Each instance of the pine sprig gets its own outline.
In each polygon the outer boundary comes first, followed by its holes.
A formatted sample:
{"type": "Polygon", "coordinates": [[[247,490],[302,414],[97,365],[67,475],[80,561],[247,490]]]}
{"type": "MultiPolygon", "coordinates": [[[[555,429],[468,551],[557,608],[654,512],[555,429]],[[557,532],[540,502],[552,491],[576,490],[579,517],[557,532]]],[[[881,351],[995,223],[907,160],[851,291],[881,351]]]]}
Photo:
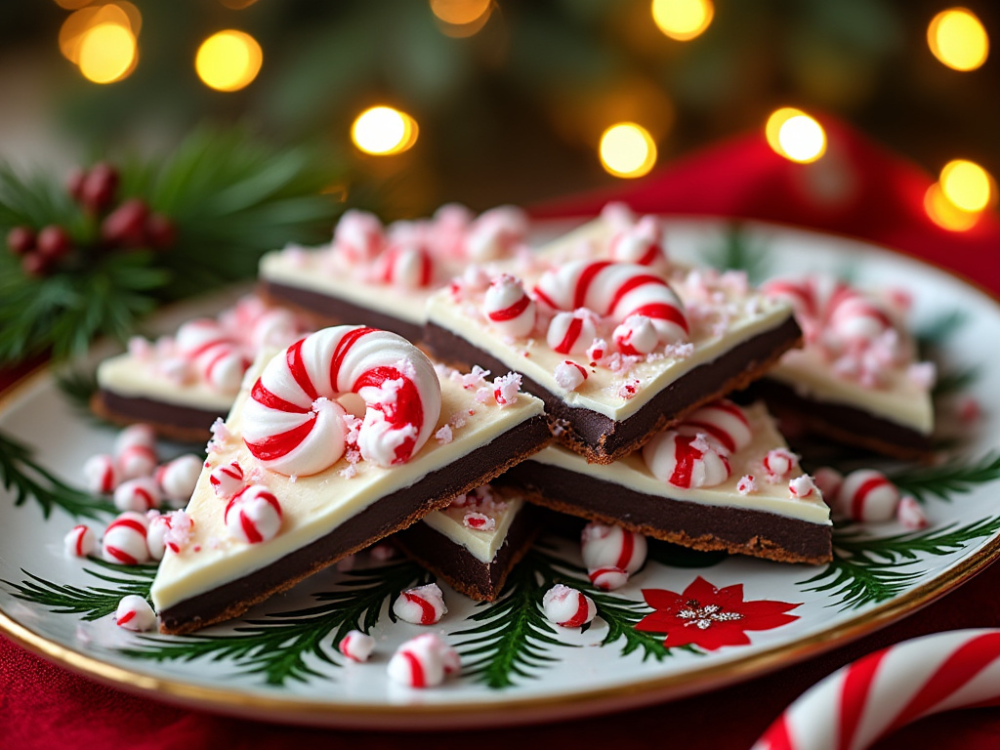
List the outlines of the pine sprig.
{"type": "Polygon", "coordinates": [[[2,582],[13,589],[15,598],[44,606],[56,614],[77,614],[85,621],[93,621],[115,612],[121,599],[127,595],[138,595],[148,600],[151,585],[157,571],[158,565],[123,566],[91,558],[87,561],[110,570],[114,575],[96,572],[85,568],[86,573],[107,583],[113,584],[115,588],[101,587],[79,587],[54,583],[22,570],[27,579],[20,583],[2,582]]]}
{"type": "Polygon", "coordinates": [[[827,606],[836,606],[842,611],[888,600],[902,592],[922,575],[922,571],[900,569],[917,562],[919,555],[943,556],[959,551],[972,541],[995,534],[1000,528],[1000,517],[987,518],[965,526],[949,525],[944,528],[921,532],[915,532],[880,538],[871,538],[855,528],[845,530],[839,529],[834,531],[834,558],[821,573],[799,583],[808,591],[829,592],[837,600],[827,606]]]}
{"type": "Polygon", "coordinates": [[[733,224],[726,231],[721,243],[706,252],[705,259],[709,264],[720,270],[745,271],[749,282],[756,284],[765,279],[770,265],[767,256],[766,247],[752,240],[748,231],[740,224],[733,224]]]}
{"type": "Polygon", "coordinates": [[[31,498],[40,504],[45,519],[49,517],[54,508],[60,508],[74,518],[100,519],[104,514],[115,513],[114,505],[108,501],[72,487],[56,477],[33,459],[33,452],[29,447],[0,433],[0,481],[7,490],[13,489],[15,494],[15,506],[21,506],[31,498]]]}
{"type": "Polygon", "coordinates": [[[952,335],[968,322],[969,315],[963,310],[955,309],[939,315],[923,324],[914,334],[918,347],[919,358],[923,360],[930,358],[933,349],[938,348],[952,335]]]}
{"type": "Polygon", "coordinates": [[[963,494],[972,491],[976,486],[1000,479],[1000,454],[987,454],[971,464],[955,459],[943,465],[925,468],[920,467],[907,469],[891,476],[892,481],[903,493],[911,495],[921,502],[926,502],[931,496],[950,503],[953,494],[963,494]]]}
{"type": "Polygon", "coordinates": [[[979,379],[982,371],[977,366],[963,369],[940,372],[932,389],[932,397],[937,398],[963,392],[979,379]]]}
{"type": "Polygon", "coordinates": [[[428,581],[428,574],[414,563],[406,561],[372,569],[348,573],[354,580],[348,581],[342,590],[317,595],[318,604],[312,607],[268,615],[266,619],[247,621],[247,625],[236,627],[234,635],[196,635],[168,638],[145,635],[142,647],[124,650],[125,656],[157,662],[177,661],[188,662],[208,657],[214,662],[233,661],[241,674],[262,675],[267,685],[281,686],[290,681],[304,682],[323,675],[308,664],[310,657],[337,666],[331,655],[341,639],[353,628],[368,633],[378,621],[384,605],[398,597],[402,591],[428,581]]]}

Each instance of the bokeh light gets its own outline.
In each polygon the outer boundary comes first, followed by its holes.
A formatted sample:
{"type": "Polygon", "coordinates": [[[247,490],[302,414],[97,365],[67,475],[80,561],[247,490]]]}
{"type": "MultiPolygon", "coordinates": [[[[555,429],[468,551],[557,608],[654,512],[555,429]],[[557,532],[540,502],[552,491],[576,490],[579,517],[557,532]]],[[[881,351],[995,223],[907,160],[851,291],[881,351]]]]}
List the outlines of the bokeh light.
{"type": "Polygon", "coordinates": [[[986,30],[975,14],[964,8],[953,8],[938,13],[929,24],[927,34],[929,47],[937,59],[950,68],[961,71],[972,71],[983,65],[989,54],[989,39],[986,30]]]}
{"type": "Polygon", "coordinates": [[[430,0],[430,6],[433,13],[440,20],[448,24],[460,26],[474,23],[491,10],[492,0],[430,0]]]}
{"type": "MultiPolygon", "coordinates": [[[[90,31],[101,25],[117,25],[128,31],[132,38],[132,47],[135,48],[142,23],[142,18],[138,9],[132,2],[119,1],[83,8],[69,15],[64,21],[60,28],[58,40],[60,51],[66,58],[78,66],[80,62],[80,50],[85,38],[90,31]]],[[[109,50],[109,57],[113,51],[120,55],[125,49],[125,45],[117,45],[115,50],[109,50]]],[[[135,50],[133,49],[132,62],[123,77],[134,68],[135,58],[135,50]]],[[[91,58],[100,51],[92,50],[90,54],[91,58]]],[[[102,32],[94,41],[99,41],[101,36],[108,32],[102,32]]]]}
{"type": "Polygon", "coordinates": [[[364,111],[354,121],[351,132],[352,141],[363,152],[375,155],[393,155],[407,150],[415,144],[419,130],[416,121],[408,114],[387,106],[375,106],[364,111]]]}
{"type": "Polygon", "coordinates": [[[790,160],[801,163],[811,163],[822,157],[826,150],[826,135],[821,125],[815,119],[798,109],[786,107],[774,112],[768,119],[765,129],[766,138],[773,151],[790,160]]]}
{"type": "Polygon", "coordinates": [[[991,175],[979,165],[967,160],[952,160],[942,170],[940,176],[940,185],[945,197],[958,208],[967,212],[979,212],[988,207],[995,196],[996,189],[991,175]]]}
{"type": "Polygon", "coordinates": [[[121,80],[130,73],[136,60],[137,49],[135,38],[129,29],[115,23],[103,23],[88,29],[81,37],[78,52],[78,63],[81,73],[89,80],[95,83],[106,84],[121,80]]]}
{"type": "Polygon", "coordinates": [[[927,214],[934,223],[943,228],[950,231],[960,232],[967,231],[975,226],[981,216],[981,212],[971,212],[965,211],[953,204],[945,194],[940,183],[934,183],[926,192],[924,198],[924,207],[927,214]]]}
{"type": "Polygon", "coordinates": [[[602,164],[606,171],[615,176],[625,178],[636,178],[647,174],[655,165],[657,158],[657,148],[654,140],[646,129],[634,123],[619,123],[608,128],[603,134],[600,141],[599,154],[602,164]]]}
{"type": "Polygon", "coordinates": [[[680,41],[687,41],[695,38],[702,34],[711,24],[714,14],[714,7],[711,0],[652,0],[652,16],[659,29],[670,38],[680,41]]]}
{"type": "Polygon", "coordinates": [[[257,41],[250,35],[238,30],[224,30],[213,35],[204,41],[199,48],[196,56],[195,67],[199,78],[209,87],[220,91],[231,92],[245,88],[256,78],[262,65],[262,50],[257,41]]]}

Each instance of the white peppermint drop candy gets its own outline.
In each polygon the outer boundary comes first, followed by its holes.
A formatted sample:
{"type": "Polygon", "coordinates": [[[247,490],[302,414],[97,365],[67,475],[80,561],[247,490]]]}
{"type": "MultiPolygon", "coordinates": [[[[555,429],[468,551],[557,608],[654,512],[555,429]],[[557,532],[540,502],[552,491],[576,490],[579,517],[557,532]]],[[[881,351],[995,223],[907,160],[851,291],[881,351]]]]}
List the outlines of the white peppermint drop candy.
{"type": "Polygon", "coordinates": [[[652,353],[657,347],[659,343],[659,334],[653,323],[649,318],[639,315],[632,315],[616,328],[613,333],[613,338],[620,352],[625,355],[644,355],[652,353]]]}
{"type": "Polygon", "coordinates": [[[520,280],[515,277],[505,274],[493,279],[484,296],[483,311],[493,328],[504,335],[516,338],[528,337],[534,329],[536,318],[536,303],[528,297],[520,280]]]}
{"type": "Polygon", "coordinates": [[[164,496],[173,503],[186,504],[192,495],[204,464],[200,458],[193,454],[185,454],[158,468],[155,476],[164,496]]]}
{"type": "Polygon", "coordinates": [[[125,480],[149,476],[154,472],[157,465],[157,456],[155,450],[145,445],[134,444],[125,447],[116,456],[116,462],[121,480],[125,480]]]}
{"type": "Polygon", "coordinates": [[[557,313],[550,322],[546,336],[547,343],[554,351],[564,354],[583,354],[596,337],[598,332],[593,315],[580,311],[572,313],[568,312],[557,313]]]}
{"type": "Polygon", "coordinates": [[[146,447],[155,451],[156,443],[156,437],[154,428],[150,425],[141,423],[130,426],[121,431],[116,438],[113,452],[118,457],[126,448],[137,445],[146,447]]]}
{"type": "Polygon", "coordinates": [[[87,525],[76,525],[64,538],[64,543],[66,551],[69,555],[77,557],[86,557],[93,553],[96,549],[97,543],[95,534],[87,525]]]}
{"type": "Polygon", "coordinates": [[[240,465],[236,460],[226,464],[220,464],[211,472],[209,481],[217,497],[228,499],[240,491],[244,485],[244,473],[240,465]]]}
{"type": "Polygon", "coordinates": [[[550,621],[562,627],[571,628],[580,627],[592,621],[596,615],[596,606],[593,600],[575,589],[566,586],[562,584],[557,584],[543,595],[543,611],[546,618],[550,621]]]}
{"type": "Polygon", "coordinates": [[[159,506],[161,499],[161,493],[158,483],[150,476],[140,476],[120,484],[114,492],[114,505],[120,511],[146,512],[159,506]]]}
{"type": "Polygon", "coordinates": [[[280,530],[283,516],[281,506],[275,495],[262,485],[251,485],[233,497],[226,506],[224,513],[224,522],[230,534],[235,538],[251,544],[266,542],[275,537],[280,530]]]}
{"type": "Polygon", "coordinates": [[[119,627],[138,632],[145,632],[153,629],[156,624],[156,616],[152,608],[145,599],[137,595],[129,595],[122,598],[118,605],[116,613],[116,623],[119,627]]]}
{"type": "Polygon", "coordinates": [[[120,479],[116,463],[113,457],[109,455],[103,454],[93,456],[86,461],[82,471],[87,489],[92,493],[111,494],[119,484],[120,479]]]}
{"type": "Polygon", "coordinates": [[[106,561],[120,564],[133,565],[149,561],[149,553],[146,537],[148,526],[148,520],[143,513],[128,511],[115,518],[105,531],[102,541],[102,556],[106,561]]]}
{"type": "Polygon", "coordinates": [[[402,644],[390,660],[387,670],[390,680],[402,685],[415,688],[424,688],[440,685],[447,675],[456,673],[460,666],[458,654],[435,633],[428,633],[416,637],[402,644]]]}
{"type": "Polygon", "coordinates": [[[896,513],[900,497],[898,489],[880,472],[870,469],[863,469],[852,472],[845,477],[837,497],[837,501],[840,511],[853,520],[865,522],[884,522],[892,519],[896,513]]]}
{"type": "Polygon", "coordinates": [[[434,583],[404,591],[393,603],[393,612],[400,619],[411,624],[428,625],[436,624],[448,610],[444,602],[442,590],[434,583]]]}
{"type": "Polygon", "coordinates": [[[357,630],[351,630],[340,642],[338,646],[341,653],[348,659],[355,662],[366,662],[369,658],[375,647],[375,639],[371,636],[363,633],[357,630]]]}
{"type": "Polygon", "coordinates": [[[616,590],[626,585],[630,576],[627,571],[613,567],[608,568],[600,568],[588,571],[588,576],[591,582],[598,588],[607,591],[616,590]]]}
{"type": "Polygon", "coordinates": [[[633,533],[618,526],[591,522],[584,529],[581,535],[581,550],[584,563],[588,570],[615,568],[624,570],[628,575],[640,570],[646,559],[648,547],[646,538],[642,535],[633,533]]]}

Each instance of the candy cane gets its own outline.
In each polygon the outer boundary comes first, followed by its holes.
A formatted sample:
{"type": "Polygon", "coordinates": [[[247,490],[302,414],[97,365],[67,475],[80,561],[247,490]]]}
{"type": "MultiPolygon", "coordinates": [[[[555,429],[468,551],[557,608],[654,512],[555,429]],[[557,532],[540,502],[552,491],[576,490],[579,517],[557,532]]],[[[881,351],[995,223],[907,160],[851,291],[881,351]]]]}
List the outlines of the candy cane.
{"type": "Polygon", "coordinates": [[[592,315],[585,310],[578,310],[572,313],[561,312],[554,316],[549,325],[546,336],[547,343],[554,351],[564,354],[580,354],[585,352],[597,336],[598,331],[592,315]]]}
{"type": "Polygon", "coordinates": [[[668,344],[686,340],[689,334],[689,325],[681,301],[662,277],[651,273],[648,268],[635,264],[604,261],[574,261],[545,273],[533,291],[537,299],[554,310],[572,311],[584,307],[602,316],[610,316],[616,323],[623,323],[632,316],[643,316],[651,321],[658,334],[658,343],[668,344]]]}
{"type": "Polygon", "coordinates": [[[325,329],[300,340],[272,359],[256,382],[244,409],[243,439],[252,455],[265,467],[285,475],[313,475],[333,465],[344,453],[346,440],[345,411],[335,399],[348,392],[359,394],[366,404],[366,413],[357,438],[362,457],[383,467],[407,462],[434,433],[441,408],[441,387],[430,360],[412,344],[396,334],[365,327],[341,326],[325,329]]]}
{"type": "Polygon", "coordinates": [[[753,750],[863,750],[881,738],[924,716],[958,708],[1000,705],[1000,630],[981,629],[939,633],[907,641],[877,652],[839,670],[809,690],[793,703],[756,743],[753,750]]]}

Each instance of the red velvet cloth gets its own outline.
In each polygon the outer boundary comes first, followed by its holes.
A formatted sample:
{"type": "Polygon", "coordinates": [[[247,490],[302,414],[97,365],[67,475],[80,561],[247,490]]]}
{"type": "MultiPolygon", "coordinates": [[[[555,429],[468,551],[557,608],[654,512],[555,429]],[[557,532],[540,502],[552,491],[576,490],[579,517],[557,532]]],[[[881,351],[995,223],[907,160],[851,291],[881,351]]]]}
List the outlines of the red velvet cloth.
{"type": "MultiPolygon", "coordinates": [[[[622,745],[635,750],[668,746],[692,748],[749,748],[766,727],[801,693],[840,666],[887,645],[924,634],[958,628],[1000,626],[1000,568],[996,567],[920,612],[874,634],[805,663],[722,690],[642,710],[546,726],[472,732],[411,734],[363,733],[294,728],[252,722],[181,709],[100,686],[45,662],[0,637],[0,750],[71,747],[129,748],[133,750],[302,747],[314,742],[330,748],[347,743],[361,750],[405,746],[413,749],[475,746],[480,750],[498,750],[513,747],[603,747],[622,745]]],[[[957,234],[938,229],[923,213],[922,196],[932,179],[836,122],[827,122],[831,152],[815,166],[794,165],[773,154],[758,134],[738,139],[701,152],[627,189],[575,198],[538,208],[539,217],[595,214],[608,198],[627,200],[635,210],[762,219],[851,235],[893,247],[957,271],[1000,293],[1000,222],[991,214],[969,233],[957,234]],[[850,188],[832,203],[819,197],[830,192],[830,181],[850,188]]],[[[978,709],[925,719],[877,745],[882,750],[922,747],[979,749],[1000,746],[1000,709],[978,709]]],[[[12,380],[0,372],[0,389],[12,380]]]]}

